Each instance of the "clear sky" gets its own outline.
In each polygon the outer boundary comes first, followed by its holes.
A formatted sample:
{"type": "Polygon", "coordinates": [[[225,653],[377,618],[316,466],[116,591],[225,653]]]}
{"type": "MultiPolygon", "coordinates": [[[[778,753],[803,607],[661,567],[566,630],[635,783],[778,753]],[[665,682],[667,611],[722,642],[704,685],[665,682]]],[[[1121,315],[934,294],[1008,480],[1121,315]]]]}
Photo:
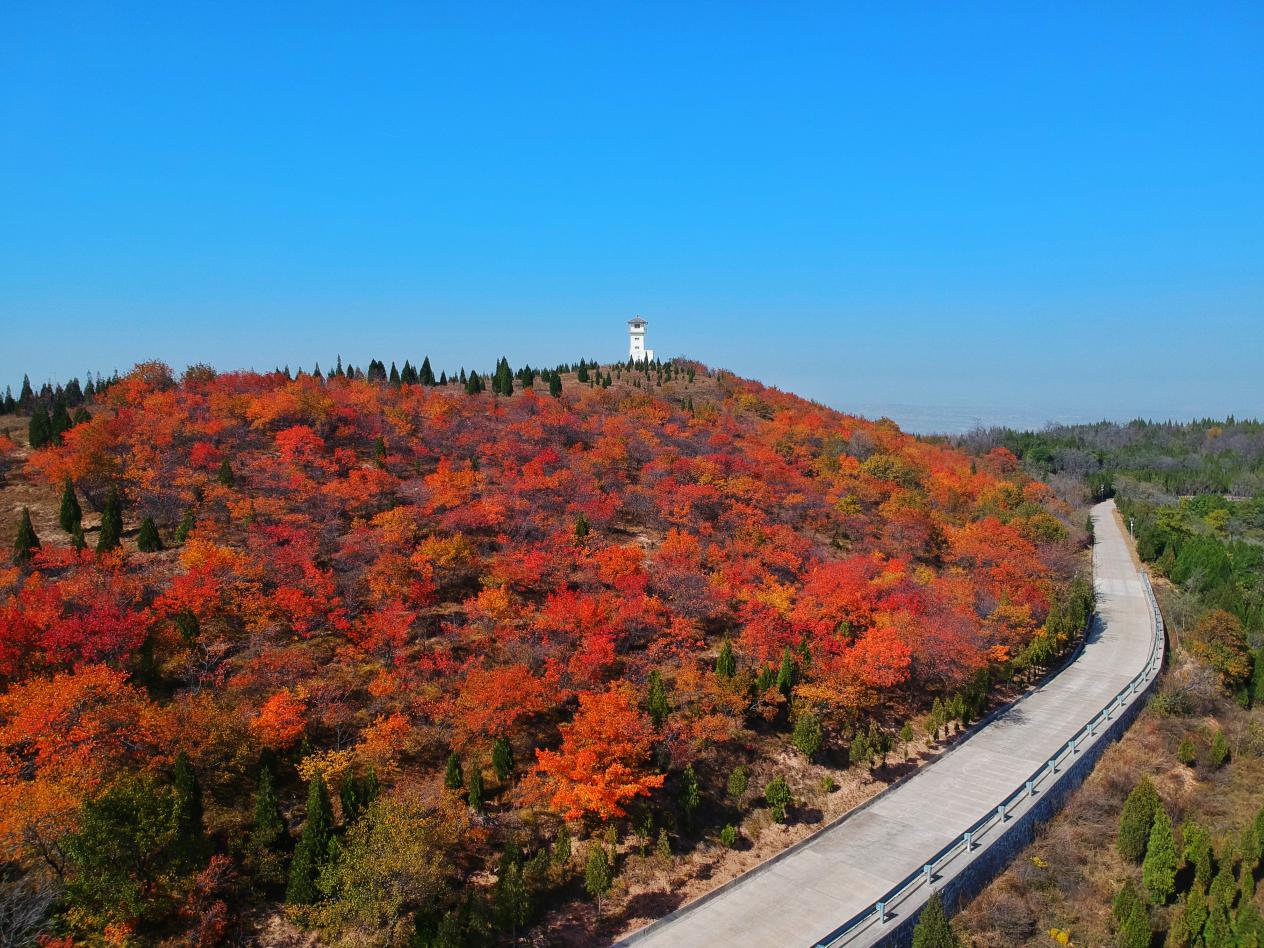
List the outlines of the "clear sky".
{"type": "Polygon", "coordinates": [[[1264,415],[1264,4],[679,3],[463,4],[83,3],[13,1],[0,5],[0,384],[125,368],[141,358],[263,368],[431,356],[437,368],[626,355],[625,319],[640,312],[659,355],[686,354],[845,408],[902,403],[1046,417],[1189,413],[1264,415]]]}

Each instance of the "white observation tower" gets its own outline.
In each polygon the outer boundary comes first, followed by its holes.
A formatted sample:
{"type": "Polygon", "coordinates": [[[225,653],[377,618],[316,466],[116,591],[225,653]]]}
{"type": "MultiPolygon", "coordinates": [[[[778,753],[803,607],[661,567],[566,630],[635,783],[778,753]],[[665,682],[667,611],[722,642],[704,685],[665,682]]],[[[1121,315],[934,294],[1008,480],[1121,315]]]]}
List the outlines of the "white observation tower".
{"type": "Polygon", "coordinates": [[[652,362],[654,358],[653,350],[645,348],[645,338],[647,321],[639,315],[628,321],[629,331],[629,356],[633,362],[647,361],[652,362]]]}

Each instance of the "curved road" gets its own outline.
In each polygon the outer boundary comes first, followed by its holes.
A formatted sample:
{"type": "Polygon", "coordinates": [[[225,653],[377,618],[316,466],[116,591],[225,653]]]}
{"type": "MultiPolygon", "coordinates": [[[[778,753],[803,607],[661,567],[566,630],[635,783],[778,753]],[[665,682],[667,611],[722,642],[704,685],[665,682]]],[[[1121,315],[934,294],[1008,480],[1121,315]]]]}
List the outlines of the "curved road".
{"type": "MultiPolygon", "coordinates": [[[[1024,697],[960,745],[901,784],[815,836],[721,888],[617,943],[645,948],[665,946],[810,946],[884,895],[995,808],[1061,748],[1147,665],[1154,634],[1150,607],[1111,500],[1092,508],[1095,527],[1094,568],[1098,616],[1082,652],[1066,669],[1024,697]]],[[[882,930],[875,925],[868,934],[858,934],[849,944],[872,944],[881,940],[882,930]]]]}

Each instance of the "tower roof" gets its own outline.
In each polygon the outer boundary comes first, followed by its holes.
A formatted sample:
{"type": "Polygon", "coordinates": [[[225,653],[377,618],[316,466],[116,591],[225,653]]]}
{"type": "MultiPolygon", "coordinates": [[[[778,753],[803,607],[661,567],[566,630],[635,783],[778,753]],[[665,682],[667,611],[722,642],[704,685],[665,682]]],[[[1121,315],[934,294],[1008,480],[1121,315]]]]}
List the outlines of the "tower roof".
{"type": "Polygon", "coordinates": [[[644,319],[638,315],[632,319],[628,321],[628,326],[642,326],[647,325],[648,321],[644,319]]]}

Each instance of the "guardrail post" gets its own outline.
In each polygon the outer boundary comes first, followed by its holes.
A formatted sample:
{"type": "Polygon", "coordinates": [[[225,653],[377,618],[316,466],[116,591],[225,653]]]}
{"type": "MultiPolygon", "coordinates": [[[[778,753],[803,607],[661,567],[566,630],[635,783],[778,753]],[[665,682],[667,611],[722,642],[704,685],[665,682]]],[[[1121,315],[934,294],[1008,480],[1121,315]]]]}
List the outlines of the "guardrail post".
{"type": "Polygon", "coordinates": [[[965,847],[965,851],[968,852],[972,851],[973,832],[966,832],[964,835],[965,847]]]}
{"type": "Polygon", "coordinates": [[[1030,779],[1026,781],[1026,786],[1028,797],[1035,796],[1035,787],[1034,789],[1035,780],[1030,779]]]}
{"type": "Polygon", "coordinates": [[[885,924],[886,918],[886,901],[879,901],[877,905],[879,924],[885,924]]]}
{"type": "Polygon", "coordinates": [[[997,811],[999,818],[1003,823],[1006,819],[1006,805],[1002,804],[998,806],[997,811]]]}
{"type": "Polygon", "coordinates": [[[929,863],[924,865],[923,870],[925,883],[928,887],[931,886],[933,879],[933,864],[929,863]]]}
{"type": "Polygon", "coordinates": [[[1076,754],[1076,738],[1073,737],[1068,743],[1068,747],[1071,754],[1076,754]]]}

